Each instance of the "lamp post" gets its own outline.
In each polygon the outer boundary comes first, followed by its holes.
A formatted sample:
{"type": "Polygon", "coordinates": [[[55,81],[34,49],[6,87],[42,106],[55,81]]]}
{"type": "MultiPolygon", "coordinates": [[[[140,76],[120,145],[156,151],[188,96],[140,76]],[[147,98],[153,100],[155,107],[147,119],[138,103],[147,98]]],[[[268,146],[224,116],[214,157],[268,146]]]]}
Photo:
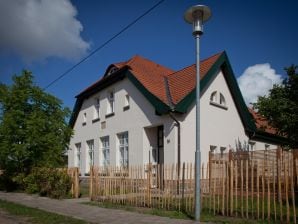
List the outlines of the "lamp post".
{"type": "Polygon", "coordinates": [[[199,43],[200,37],[203,33],[203,23],[209,19],[211,15],[211,12],[208,6],[202,5],[195,5],[188,9],[185,13],[184,18],[186,22],[193,24],[193,35],[196,41],[196,140],[195,163],[195,220],[200,221],[200,214],[201,210],[200,205],[200,172],[201,162],[200,139],[200,64],[199,43]]]}

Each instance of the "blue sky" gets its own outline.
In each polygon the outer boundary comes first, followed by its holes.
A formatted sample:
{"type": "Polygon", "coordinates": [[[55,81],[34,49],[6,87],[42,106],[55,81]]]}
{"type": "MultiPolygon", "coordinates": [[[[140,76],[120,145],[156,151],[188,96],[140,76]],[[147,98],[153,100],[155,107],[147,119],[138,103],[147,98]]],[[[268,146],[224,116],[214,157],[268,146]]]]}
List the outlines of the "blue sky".
{"type": "MultiPolygon", "coordinates": [[[[109,64],[126,60],[137,54],[145,57],[165,66],[178,70],[195,62],[195,43],[191,33],[193,28],[183,20],[184,12],[191,6],[197,4],[206,4],[212,9],[212,17],[204,26],[204,34],[201,39],[201,58],[206,58],[218,52],[225,50],[230,60],[232,67],[247,101],[253,101],[257,95],[264,95],[274,82],[279,84],[284,73],[283,67],[298,63],[298,26],[298,2],[294,0],[264,0],[234,1],[230,0],[220,1],[216,0],[200,1],[166,0],[136,24],[62,79],[46,90],[62,100],[66,106],[73,108],[76,94],[100,78],[109,64]]],[[[123,1],[119,0],[100,1],[90,0],[69,0],[18,1],[4,0],[0,4],[0,81],[10,85],[12,74],[19,74],[24,69],[32,70],[37,85],[44,87],[94,49],[118,32],[129,23],[149,8],[158,2],[158,0],[148,0],[144,1],[130,0],[123,1]]]]}

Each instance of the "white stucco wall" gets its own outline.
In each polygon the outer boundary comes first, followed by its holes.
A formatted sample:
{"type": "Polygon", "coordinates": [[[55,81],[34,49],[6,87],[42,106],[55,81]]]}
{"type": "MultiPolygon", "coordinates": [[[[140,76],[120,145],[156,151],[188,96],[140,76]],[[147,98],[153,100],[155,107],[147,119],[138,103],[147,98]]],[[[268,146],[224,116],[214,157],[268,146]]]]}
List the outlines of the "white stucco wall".
{"type": "MultiPolygon", "coordinates": [[[[235,142],[239,140],[241,143],[248,142],[249,140],[245,133],[244,128],[231,94],[222,72],[218,70],[218,73],[210,83],[202,94],[200,102],[201,108],[200,112],[201,114],[200,122],[201,140],[200,146],[202,163],[207,163],[210,149],[210,145],[217,146],[216,152],[220,153],[220,147],[225,147],[227,153],[229,149],[235,149],[235,142]],[[225,109],[210,104],[210,96],[215,91],[222,93],[225,98],[227,109],[225,109]]],[[[194,162],[195,142],[195,111],[196,107],[194,103],[190,108],[187,114],[180,117],[181,123],[181,146],[183,150],[181,161],[187,161],[194,162]]],[[[260,150],[265,148],[265,143],[253,141],[256,142],[255,149],[260,150]]],[[[277,146],[271,145],[270,149],[277,148],[277,146]]]]}
{"type": "Polygon", "coordinates": [[[150,136],[156,134],[152,131],[159,125],[164,125],[164,153],[165,163],[169,163],[175,161],[176,157],[175,149],[176,129],[173,125],[172,119],[167,116],[159,116],[155,114],[155,109],[136,87],[126,78],[92,96],[84,101],[80,112],[74,126],[74,135],[70,142],[69,159],[69,166],[75,166],[75,143],[81,143],[82,147],[81,149],[82,153],[81,159],[82,163],[81,172],[82,174],[88,171],[88,164],[86,164],[88,154],[86,141],[94,139],[95,157],[95,165],[99,165],[99,157],[100,137],[109,136],[110,146],[110,165],[117,165],[118,146],[117,134],[127,131],[129,140],[129,165],[142,164],[149,163],[149,150],[151,146],[156,148],[156,142],[153,137],[149,142],[150,136]],[[106,119],[108,101],[107,96],[109,91],[114,91],[115,99],[115,115],[106,119]],[[100,121],[92,123],[94,107],[94,102],[96,97],[100,97],[100,121]],[[123,111],[126,93],[130,96],[130,109],[123,111]],[[87,114],[87,121],[85,126],[82,125],[84,112],[87,114]],[[102,122],[106,122],[106,128],[102,130],[101,126],[102,122]],[[150,131],[151,126],[152,130],[150,131]]]}
{"type": "MultiPolygon", "coordinates": [[[[155,109],[136,87],[126,78],[120,81],[92,96],[84,101],[80,112],[74,126],[74,135],[70,142],[69,159],[69,167],[75,166],[75,143],[81,143],[81,174],[88,172],[87,155],[88,157],[87,144],[87,140],[94,140],[95,158],[95,165],[99,165],[99,153],[100,137],[109,136],[110,148],[110,165],[117,165],[118,157],[117,133],[128,132],[129,141],[129,165],[144,164],[149,163],[149,152],[151,148],[157,146],[157,126],[164,125],[164,163],[170,163],[177,162],[177,128],[174,124],[173,120],[167,115],[159,116],[155,114],[155,109]],[[114,91],[115,95],[115,115],[106,119],[108,101],[107,96],[110,91],[114,91]],[[92,123],[94,108],[94,103],[96,97],[100,97],[100,121],[92,123]],[[123,110],[126,94],[130,95],[130,109],[125,111],[123,110]],[[84,112],[87,114],[87,121],[85,126],[82,125],[84,112]],[[106,128],[101,128],[104,121],[106,128]]],[[[218,73],[205,89],[201,96],[201,142],[200,146],[202,159],[202,163],[207,163],[211,144],[217,147],[216,152],[220,153],[220,147],[225,147],[227,153],[229,149],[235,149],[235,142],[239,140],[242,143],[250,141],[245,133],[243,125],[222,72],[220,70],[218,73]],[[210,96],[215,91],[222,94],[225,98],[227,110],[210,104],[210,96]]],[[[173,115],[180,121],[181,127],[181,162],[194,162],[195,156],[195,103],[189,109],[187,113],[182,115],[177,114],[173,115]]],[[[253,141],[257,150],[265,149],[265,143],[253,141]]],[[[270,145],[270,150],[278,147],[274,145],[270,145]]]]}

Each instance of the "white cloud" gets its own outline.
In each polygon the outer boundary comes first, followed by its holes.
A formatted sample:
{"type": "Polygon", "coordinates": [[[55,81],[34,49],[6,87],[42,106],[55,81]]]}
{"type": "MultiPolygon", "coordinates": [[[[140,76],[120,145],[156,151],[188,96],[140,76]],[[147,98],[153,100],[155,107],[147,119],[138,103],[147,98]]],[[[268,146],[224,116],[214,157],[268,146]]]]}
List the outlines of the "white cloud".
{"type": "Polygon", "coordinates": [[[69,0],[0,0],[0,49],[13,52],[21,56],[26,61],[41,60],[53,56],[74,60],[80,58],[86,53],[90,46],[88,42],[84,41],[80,35],[83,30],[82,24],[76,19],[77,11],[76,9],[69,0]]]}
{"type": "Polygon", "coordinates": [[[246,104],[249,105],[249,103],[254,103],[258,100],[258,96],[262,96],[267,95],[270,89],[272,89],[273,85],[276,84],[280,84],[282,81],[281,75],[277,74],[275,70],[271,68],[270,64],[268,63],[264,63],[266,64],[257,64],[253,66],[248,67],[244,72],[237,80],[246,104]]]}

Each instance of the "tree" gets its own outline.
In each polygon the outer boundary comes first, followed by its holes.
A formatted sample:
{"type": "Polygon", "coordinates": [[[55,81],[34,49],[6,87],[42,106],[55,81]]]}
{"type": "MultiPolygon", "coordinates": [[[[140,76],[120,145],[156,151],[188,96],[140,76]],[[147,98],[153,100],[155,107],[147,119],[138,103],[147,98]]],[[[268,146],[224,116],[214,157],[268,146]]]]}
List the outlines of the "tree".
{"type": "Polygon", "coordinates": [[[62,102],[55,97],[45,92],[33,83],[33,75],[28,71],[23,71],[20,76],[13,76],[13,84],[9,86],[0,83],[0,169],[2,169],[11,176],[21,173],[28,174],[33,167],[45,166],[50,167],[55,167],[63,165],[63,156],[66,151],[73,130],[68,125],[67,120],[70,115],[70,109],[62,107],[62,102]]]}
{"type": "Polygon", "coordinates": [[[298,66],[292,65],[285,69],[288,77],[284,79],[282,84],[278,85],[274,85],[267,96],[259,97],[257,103],[254,104],[254,108],[268,120],[270,125],[278,129],[279,134],[289,139],[289,146],[293,148],[298,148],[298,74],[297,72],[298,66]]]}

